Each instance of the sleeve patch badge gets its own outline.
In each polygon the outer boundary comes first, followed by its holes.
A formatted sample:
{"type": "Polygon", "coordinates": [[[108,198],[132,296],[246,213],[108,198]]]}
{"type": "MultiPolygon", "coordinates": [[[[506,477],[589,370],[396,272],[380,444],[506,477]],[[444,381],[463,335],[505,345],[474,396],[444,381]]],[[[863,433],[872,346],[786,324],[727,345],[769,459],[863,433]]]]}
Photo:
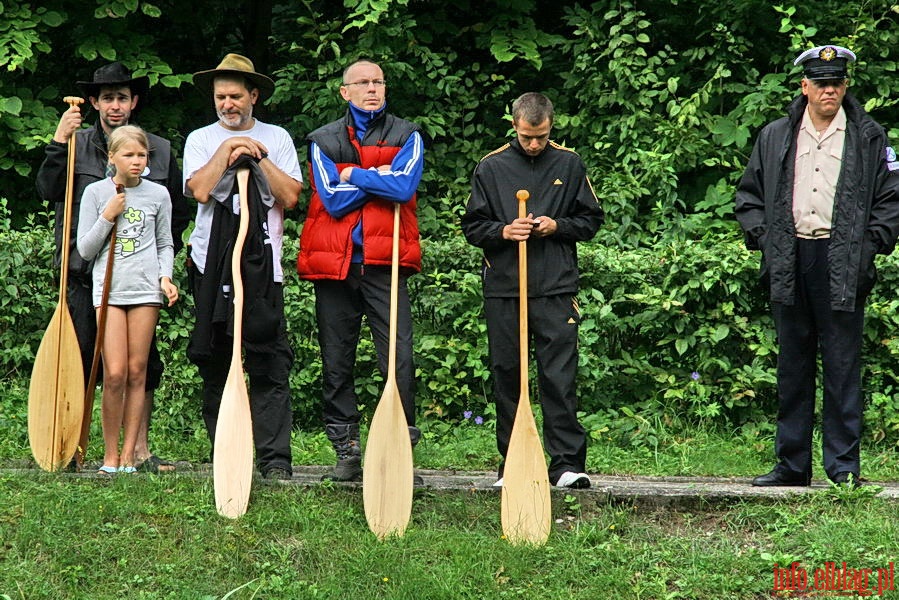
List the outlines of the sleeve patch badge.
{"type": "Polygon", "coordinates": [[[891,147],[886,147],[885,152],[885,159],[887,168],[891,171],[895,171],[899,170],[899,161],[897,161],[897,156],[895,150],[891,147]]]}

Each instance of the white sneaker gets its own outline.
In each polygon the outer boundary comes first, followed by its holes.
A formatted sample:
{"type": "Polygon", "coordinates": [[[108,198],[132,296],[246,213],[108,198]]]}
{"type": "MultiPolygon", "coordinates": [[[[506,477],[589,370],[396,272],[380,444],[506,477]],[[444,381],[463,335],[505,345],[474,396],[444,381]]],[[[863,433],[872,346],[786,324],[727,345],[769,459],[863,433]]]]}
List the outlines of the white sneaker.
{"type": "Polygon", "coordinates": [[[583,473],[577,473],[570,471],[566,471],[560,476],[555,485],[557,487],[564,488],[585,489],[591,486],[590,480],[587,474],[583,473]]]}
{"type": "Polygon", "coordinates": [[[492,483],[492,487],[497,488],[502,488],[503,486],[503,479],[501,476],[493,485],[492,483]]]}

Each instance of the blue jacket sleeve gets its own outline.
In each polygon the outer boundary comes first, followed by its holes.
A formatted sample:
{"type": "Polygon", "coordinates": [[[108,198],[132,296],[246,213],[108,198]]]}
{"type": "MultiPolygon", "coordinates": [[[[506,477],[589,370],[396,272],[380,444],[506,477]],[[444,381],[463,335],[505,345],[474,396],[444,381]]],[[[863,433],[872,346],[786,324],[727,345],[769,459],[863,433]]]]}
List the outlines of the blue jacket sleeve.
{"type": "Polygon", "coordinates": [[[393,160],[389,171],[380,171],[376,169],[368,169],[356,168],[352,170],[349,182],[366,193],[396,202],[403,203],[408,202],[416,192],[423,172],[423,141],[418,131],[412,133],[393,160]]]}
{"type": "Polygon", "coordinates": [[[341,183],[336,164],[321,149],[316,143],[312,142],[310,146],[310,160],[314,185],[325,209],[332,217],[339,218],[362,206],[367,200],[368,194],[356,186],[349,183],[341,183]]]}

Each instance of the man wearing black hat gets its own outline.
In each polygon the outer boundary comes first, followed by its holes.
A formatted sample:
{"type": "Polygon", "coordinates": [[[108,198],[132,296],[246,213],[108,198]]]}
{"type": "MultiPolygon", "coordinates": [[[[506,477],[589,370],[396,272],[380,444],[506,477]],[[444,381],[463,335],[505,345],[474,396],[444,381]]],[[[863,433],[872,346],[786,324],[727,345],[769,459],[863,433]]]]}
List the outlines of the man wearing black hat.
{"type": "MultiPolygon", "coordinates": [[[[76,158],[74,183],[67,299],[82,354],[85,383],[89,379],[96,338],[96,317],[92,301],[90,264],[79,255],[75,247],[80,202],[84,189],[90,184],[109,176],[107,138],[114,129],[129,123],[141,100],[146,102],[150,80],[145,76],[135,78],[119,61],[98,68],[94,73],[93,80],[76,82],[98,114],[96,124],[81,130],[83,118],[80,107],[74,104],[62,114],[53,138],[45,150],[46,156],[37,173],[37,192],[55,211],[56,263],[59,267],[62,249],[67,169],[68,143],[74,133],[76,142],[76,158]]],[[[147,132],[150,145],[149,165],[143,177],[168,188],[172,203],[172,231],[176,254],[182,245],[181,236],[190,220],[189,209],[181,191],[181,175],[169,141],[147,132]]],[[[154,339],[149,359],[147,378],[147,409],[139,434],[134,456],[142,469],[154,472],[174,469],[174,465],[152,454],[148,448],[147,436],[154,391],[159,385],[163,368],[154,339]]]]}
{"type": "Polygon", "coordinates": [[[861,360],[864,302],[876,281],[875,254],[891,254],[899,234],[899,163],[883,128],[867,115],[857,100],[847,93],[848,64],[856,59],[850,50],[837,46],[821,46],[802,53],[793,64],[803,66],[802,94],[787,107],[787,115],[767,125],[760,133],[736,193],[736,216],[745,234],[747,248],[762,250],[762,277],[769,289],[779,348],[777,371],[779,408],[775,449],[778,462],[772,471],[753,480],[755,486],[809,486],[812,476],[811,447],[815,408],[816,359],[820,347],[824,385],[822,417],[823,464],[827,477],[837,485],[858,485],[860,470],[859,450],[862,424],[861,360]]]}
{"type": "MultiPolygon", "coordinates": [[[[249,300],[244,311],[244,363],[250,379],[250,405],[258,469],[266,479],[291,479],[292,471],[290,440],[292,417],[289,377],[294,355],[287,338],[283,304],[281,257],[284,210],[296,206],[302,187],[302,176],[295,147],[286,129],[260,121],[253,116],[254,105],[269,98],[276,87],[270,78],[255,71],[250,59],[237,54],[227,54],[215,69],[194,73],[194,84],[213,99],[219,121],[191,132],[185,142],[184,169],[184,191],[198,202],[195,227],[190,237],[194,296],[198,315],[187,354],[198,366],[203,382],[203,415],[210,441],[214,444],[218,413],[230,365],[232,346],[229,337],[226,308],[224,320],[216,310],[222,297],[230,298],[230,268],[222,274],[222,258],[229,247],[219,242],[233,233],[224,223],[233,215],[231,185],[223,185],[233,173],[232,165],[248,157],[254,161],[249,195],[265,204],[260,227],[250,227],[250,239],[262,238],[265,260],[256,263],[255,282],[244,286],[248,298],[259,298],[263,292],[267,301],[260,303],[271,331],[267,336],[247,322],[259,320],[260,313],[249,300]]],[[[249,279],[246,260],[241,262],[244,279],[249,279]]],[[[249,214],[252,218],[255,211],[251,202],[249,214]]],[[[244,256],[253,249],[244,245],[244,256]]]]}

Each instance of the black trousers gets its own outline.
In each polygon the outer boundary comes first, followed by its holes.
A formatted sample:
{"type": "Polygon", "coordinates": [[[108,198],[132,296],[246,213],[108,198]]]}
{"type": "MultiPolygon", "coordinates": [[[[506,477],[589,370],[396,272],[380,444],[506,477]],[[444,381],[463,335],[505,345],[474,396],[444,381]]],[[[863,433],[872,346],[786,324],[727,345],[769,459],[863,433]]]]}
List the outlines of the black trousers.
{"type": "MultiPolygon", "coordinates": [[[[97,332],[96,310],[93,305],[92,282],[90,274],[82,276],[74,275],[70,273],[68,278],[66,298],[80,348],[84,374],[85,385],[87,385],[90,373],[97,332]]],[[[164,368],[157,346],[155,331],[149,352],[145,389],[151,391],[158,388],[164,368]]],[[[98,364],[97,382],[102,382],[102,359],[98,364]]]]}
{"type": "MultiPolygon", "coordinates": [[[[367,318],[377,353],[379,369],[386,379],[388,364],[391,267],[365,266],[353,263],[345,280],[314,280],[318,334],[322,358],[323,418],[325,425],[358,423],[360,419],[354,379],[354,368],[363,317],[367,318]]],[[[415,426],[415,382],[414,375],[412,318],[407,286],[407,275],[400,274],[398,296],[396,361],[396,380],[408,425],[415,426]]]]}
{"type": "MultiPolygon", "coordinates": [[[[278,285],[278,300],[281,319],[277,337],[262,351],[244,347],[244,370],[249,376],[249,396],[257,467],[264,474],[273,468],[292,469],[291,439],[292,411],[289,377],[295,356],[287,338],[286,321],[283,315],[283,287],[278,285]]],[[[230,341],[212,347],[212,356],[208,359],[197,363],[203,382],[203,401],[202,414],[213,449],[217,420],[223,393],[230,367],[232,352],[231,338],[222,334],[216,338],[230,341]]]]}
{"type": "MultiPolygon", "coordinates": [[[[528,328],[530,342],[537,363],[539,399],[543,414],[543,433],[545,450],[550,456],[549,477],[553,484],[564,471],[585,471],[586,451],[586,432],[577,419],[578,404],[576,390],[578,327],[580,316],[574,299],[567,295],[529,299],[528,328]]],[[[485,298],[485,305],[491,365],[497,414],[497,445],[504,464],[520,395],[519,342],[519,298],[485,298]]]]}
{"type": "Polygon", "coordinates": [[[861,354],[864,313],[864,298],[858,299],[854,312],[836,311],[830,307],[829,271],[827,255],[829,239],[808,240],[798,239],[796,298],[793,306],[776,303],[772,305],[779,346],[777,369],[779,408],[775,449],[779,462],[779,468],[796,473],[812,475],[811,445],[815,413],[816,372],[817,354],[820,349],[823,374],[823,404],[822,417],[823,463],[826,474],[831,478],[840,472],[860,473],[859,452],[863,411],[861,388],[861,354]]]}

